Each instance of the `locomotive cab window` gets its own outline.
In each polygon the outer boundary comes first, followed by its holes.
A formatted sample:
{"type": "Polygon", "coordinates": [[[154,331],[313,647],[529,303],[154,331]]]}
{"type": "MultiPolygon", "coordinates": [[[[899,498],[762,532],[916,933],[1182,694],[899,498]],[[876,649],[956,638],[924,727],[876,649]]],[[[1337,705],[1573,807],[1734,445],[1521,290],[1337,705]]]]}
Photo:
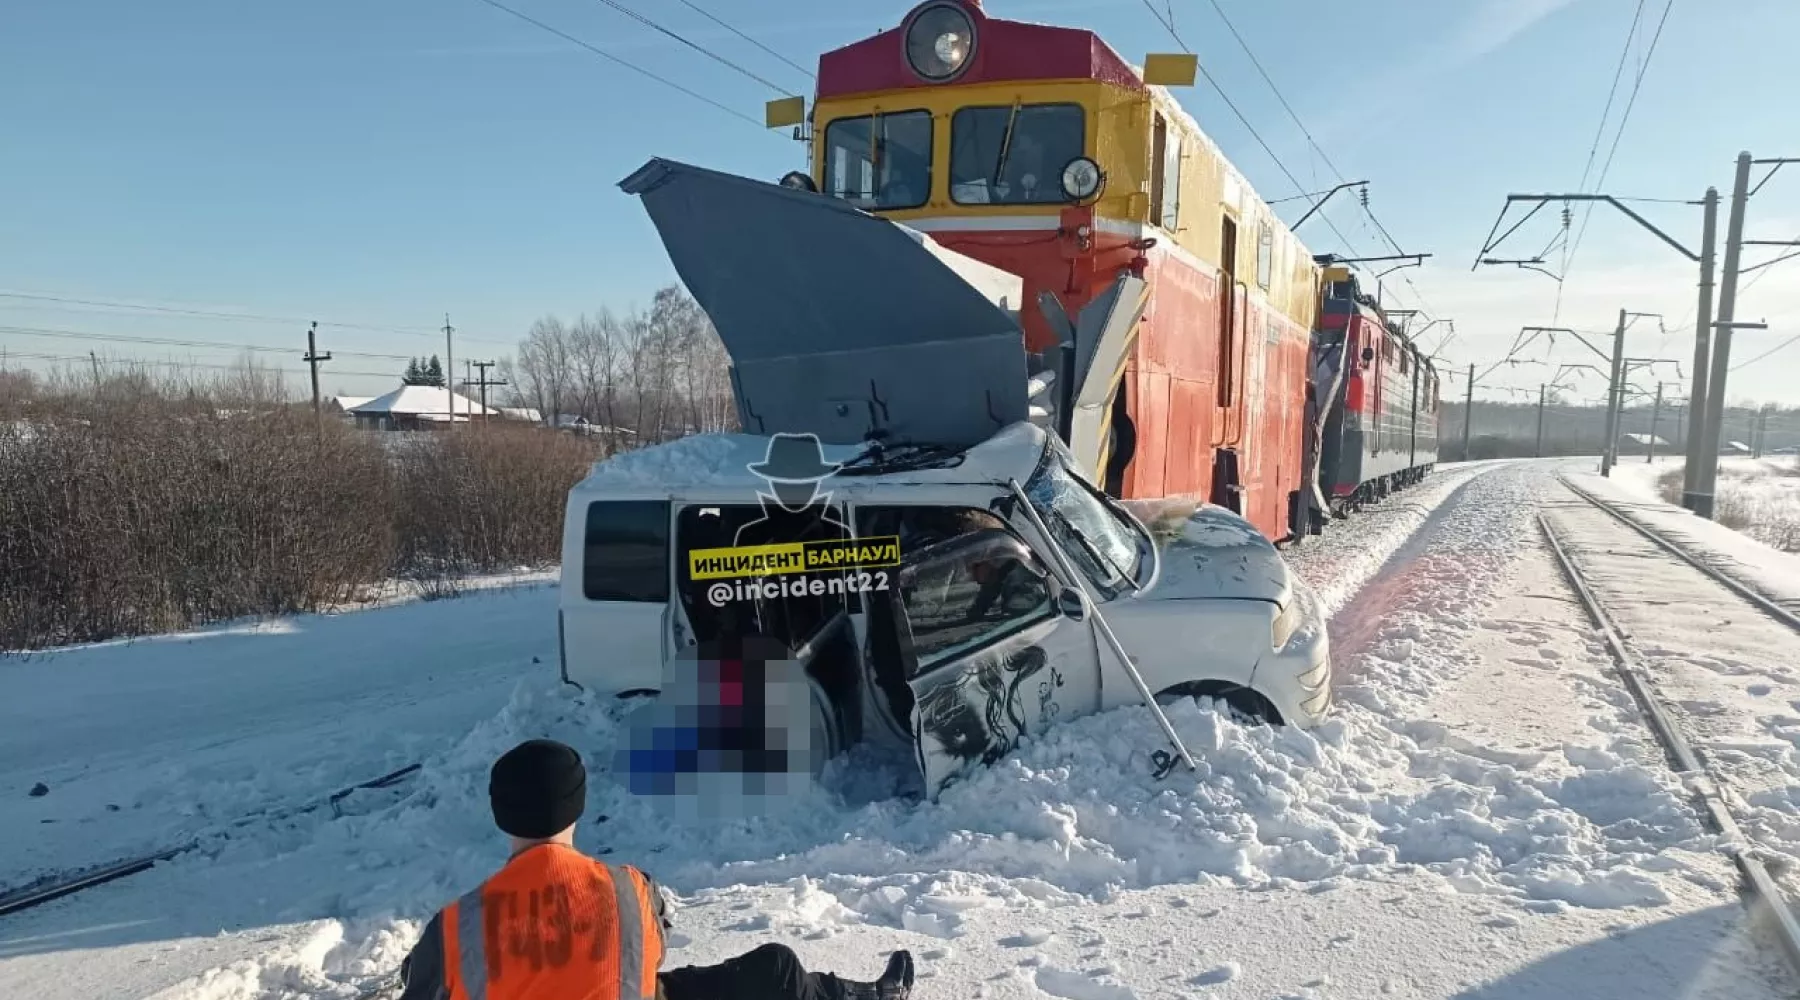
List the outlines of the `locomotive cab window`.
{"type": "Polygon", "coordinates": [[[1062,188],[1061,173],[1070,160],[1085,155],[1085,110],[1078,104],[1023,104],[962,108],[951,117],[951,199],[958,204],[1058,204],[1066,201],[1062,188]]]}
{"type": "Polygon", "coordinates": [[[826,127],[824,153],[824,194],[841,198],[867,210],[920,208],[929,198],[932,181],[932,115],[926,110],[914,110],[834,120],[826,127]]]}

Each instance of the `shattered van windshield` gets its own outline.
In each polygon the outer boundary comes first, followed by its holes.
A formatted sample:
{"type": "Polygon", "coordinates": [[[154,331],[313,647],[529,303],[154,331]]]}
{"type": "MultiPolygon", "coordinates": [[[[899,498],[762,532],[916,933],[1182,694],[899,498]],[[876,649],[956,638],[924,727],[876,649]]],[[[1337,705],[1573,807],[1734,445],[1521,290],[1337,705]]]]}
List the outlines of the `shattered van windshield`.
{"type": "Polygon", "coordinates": [[[1111,596],[1126,588],[1136,578],[1142,553],[1137,539],[1087,486],[1073,475],[1061,458],[1067,452],[1054,442],[1024,490],[1057,538],[1058,543],[1095,586],[1111,596]]]}

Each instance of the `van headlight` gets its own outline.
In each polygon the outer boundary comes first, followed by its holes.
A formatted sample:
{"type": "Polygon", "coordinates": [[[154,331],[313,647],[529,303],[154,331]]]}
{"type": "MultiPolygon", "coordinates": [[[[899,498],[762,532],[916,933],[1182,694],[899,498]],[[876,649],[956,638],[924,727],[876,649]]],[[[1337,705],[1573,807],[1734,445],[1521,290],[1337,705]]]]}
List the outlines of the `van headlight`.
{"type": "Polygon", "coordinates": [[[1297,630],[1302,620],[1301,600],[1291,596],[1289,601],[1274,619],[1272,629],[1272,648],[1277,650],[1282,649],[1297,630]]]}

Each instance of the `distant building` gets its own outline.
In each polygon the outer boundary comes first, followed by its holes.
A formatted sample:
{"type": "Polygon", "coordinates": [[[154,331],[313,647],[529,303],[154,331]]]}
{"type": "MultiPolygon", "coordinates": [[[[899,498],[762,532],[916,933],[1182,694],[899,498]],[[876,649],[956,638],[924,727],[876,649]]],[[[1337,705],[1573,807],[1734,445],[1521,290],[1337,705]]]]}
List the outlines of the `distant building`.
{"type": "Polygon", "coordinates": [[[503,419],[540,424],[544,422],[539,409],[528,407],[500,407],[497,411],[503,419]]]}
{"type": "Polygon", "coordinates": [[[324,411],[347,419],[351,417],[351,411],[356,407],[371,401],[375,397],[349,396],[329,396],[324,402],[324,411]]]}
{"type": "Polygon", "coordinates": [[[474,400],[444,388],[429,386],[406,385],[387,394],[349,408],[358,428],[395,431],[441,428],[452,423],[467,423],[473,418],[499,416],[499,411],[485,407],[474,400]]]}

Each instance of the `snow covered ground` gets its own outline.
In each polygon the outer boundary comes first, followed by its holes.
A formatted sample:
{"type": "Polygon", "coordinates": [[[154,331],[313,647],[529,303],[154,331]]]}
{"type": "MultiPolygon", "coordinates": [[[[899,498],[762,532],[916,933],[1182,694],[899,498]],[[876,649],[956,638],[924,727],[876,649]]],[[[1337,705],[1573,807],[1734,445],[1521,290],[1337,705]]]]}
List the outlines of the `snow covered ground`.
{"type": "MultiPolygon", "coordinates": [[[[1191,702],[1170,712],[1201,768],[1154,780],[1149,758],[1162,739],[1143,708],[1072,721],[925,805],[881,799],[882,760],[838,771],[829,787],[770,818],[682,829],[597,777],[579,843],[642,866],[681,896],[671,965],[717,960],[768,940],[788,941],[813,965],[871,975],[888,948],[911,947],[921,963],[920,998],[1395,997],[1763,998],[1786,994],[1784,972],[1744,920],[1731,868],[1666,765],[1539,539],[1535,510],[1566,498],[1546,461],[1452,466],[1290,554],[1332,616],[1338,716],[1313,733],[1242,726],[1191,702]]],[[[241,829],[145,874],[0,920],[0,996],[185,1000],[354,995],[354,985],[393,968],[431,911],[493,870],[505,851],[487,816],[484,780],[493,757],[522,737],[552,735],[605,762],[621,730],[613,707],[590,704],[554,683],[554,631],[531,607],[547,590],[360,613],[370,622],[317,656],[332,674],[381,674],[375,643],[408,649],[407,659],[481,661],[451,682],[393,684],[379,703],[467,684],[472,726],[443,714],[431,729],[465,734],[435,751],[411,786],[353,796],[340,819],[316,812],[241,829]],[[476,702],[505,690],[507,671],[523,678],[497,711],[476,712],[476,702]],[[516,607],[510,631],[474,608],[516,607]],[[445,608],[434,629],[393,619],[445,608]]],[[[310,709],[331,713],[309,736],[342,761],[384,741],[341,680],[310,709]]],[[[213,748],[245,769],[214,787],[280,790],[295,776],[251,731],[238,732],[236,748],[213,748]]],[[[114,754],[132,748],[130,704],[87,709],[70,693],[52,706],[75,732],[107,731],[114,754]]],[[[168,759],[209,753],[196,711],[172,692],[141,697],[186,720],[162,724],[168,759]]],[[[21,710],[16,718],[41,764],[76,754],[59,718],[21,710]]],[[[211,787],[190,783],[167,793],[216,804],[211,787]]],[[[254,639],[240,635],[237,665],[261,658],[254,639]]],[[[92,683],[138,677],[122,661],[92,683]]],[[[293,681],[268,702],[304,696],[293,681]]]]}
{"type": "Polygon", "coordinates": [[[0,845],[0,887],[18,886],[45,872],[106,862],[176,844],[209,827],[259,809],[295,804],[402,767],[438,750],[498,709],[521,676],[555,669],[555,588],[543,576],[503,589],[490,580],[460,600],[403,603],[390,595],[379,609],[222,625],[179,634],[0,657],[0,845]]]}

